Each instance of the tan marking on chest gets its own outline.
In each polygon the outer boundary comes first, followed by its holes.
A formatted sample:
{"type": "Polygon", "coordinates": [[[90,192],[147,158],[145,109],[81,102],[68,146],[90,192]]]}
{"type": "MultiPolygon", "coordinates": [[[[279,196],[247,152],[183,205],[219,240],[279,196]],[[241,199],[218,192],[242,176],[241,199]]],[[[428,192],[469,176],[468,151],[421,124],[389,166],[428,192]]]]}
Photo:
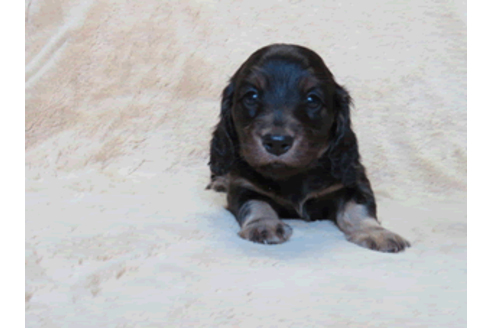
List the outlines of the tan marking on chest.
{"type": "Polygon", "coordinates": [[[281,197],[274,193],[264,189],[260,188],[249,181],[243,178],[233,178],[235,179],[231,179],[231,183],[256,192],[260,194],[268,197],[280,204],[283,205],[289,206],[295,208],[295,204],[281,197]]]}
{"type": "Polygon", "coordinates": [[[302,213],[302,209],[304,205],[308,200],[318,198],[329,194],[339,190],[343,188],[343,184],[339,183],[331,186],[327,188],[311,192],[301,201],[299,203],[297,211],[302,213]]]}
{"type": "Polygon", "coordinates": [[[278,204],[291,207],[296,211],[302,219],[302,209],[304,205],[308,200],[321,197],[329,194],[339,190],[343,188],[343,184],[336,184],[324,189],[314,191],[306,195],[300,202],[296,203],[290,201],[278,195],[273,192],[263,189],[255,185],[249,181],[243,178],[235,178],[231,179],[231,183],[235,184],[242,187],[246,188],[268,197],[277,202],[278,204]]]}

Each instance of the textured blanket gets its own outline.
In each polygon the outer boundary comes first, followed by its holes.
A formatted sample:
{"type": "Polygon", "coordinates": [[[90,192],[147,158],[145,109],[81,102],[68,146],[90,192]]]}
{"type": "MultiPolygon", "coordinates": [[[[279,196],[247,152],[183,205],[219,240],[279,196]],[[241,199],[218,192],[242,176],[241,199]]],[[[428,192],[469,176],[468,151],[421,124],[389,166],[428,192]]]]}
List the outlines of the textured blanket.
{"type": "Polygon", "coordinates": [[[466,10],[465,1],[213,1],[26,0],[26,327],[464,327],[466,323],[466,10]],[[213,125],[217,123],[221,90],[238,66],[258,47],[279,42],[294,43],[310,47],[321,55],[339,83],[347,87],[354,100],[352,118],[363,160],[377,197],[379,216],[384,226],[406,237],[413,246],[402,254],[385,254],[366,250],[348,242],[332,222],[289,221],[295,232],[286,244],[266,246],[250,243],[237,237],[239,228],[232,215],[224,209],[225,195],[204,190],[208,182],[208,145],[213,125]]]}

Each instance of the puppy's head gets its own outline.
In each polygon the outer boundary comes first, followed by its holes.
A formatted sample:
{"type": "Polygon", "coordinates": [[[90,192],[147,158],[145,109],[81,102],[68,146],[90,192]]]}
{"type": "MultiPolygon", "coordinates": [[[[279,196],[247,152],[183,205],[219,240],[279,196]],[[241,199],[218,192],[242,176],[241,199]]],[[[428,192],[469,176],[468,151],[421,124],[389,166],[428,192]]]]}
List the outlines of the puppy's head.
{"type": "Polygon", "coordinates": [[[310,168],[338,141],[349,126],[349,97],[345,90],[336,83],[331,73],[319,56],[311,50],[300,46],[279,44],[265,47],[253,53],[234,75],[223,93],[221,116],[221,121],[216,129],[212,143],[211,162],[212,172],[219,175],[225,173],[237,158],[242,158],[252,167],[264,176],[276,179],[284,179],[310,168]]]}

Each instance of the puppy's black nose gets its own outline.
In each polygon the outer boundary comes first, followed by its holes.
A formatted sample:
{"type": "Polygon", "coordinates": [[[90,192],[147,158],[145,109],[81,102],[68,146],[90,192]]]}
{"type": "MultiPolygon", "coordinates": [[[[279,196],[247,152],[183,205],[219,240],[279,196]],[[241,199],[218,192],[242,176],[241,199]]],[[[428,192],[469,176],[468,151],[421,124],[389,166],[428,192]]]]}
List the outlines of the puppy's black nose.
{"type": "Polygon", "coordinates": [[[270,153],[279,156],[287,152],[292,146],[294,139],[293,137],[285,135],[274,135],[268,134],[262,137],[262,141],[264,148],[270,153]]]}

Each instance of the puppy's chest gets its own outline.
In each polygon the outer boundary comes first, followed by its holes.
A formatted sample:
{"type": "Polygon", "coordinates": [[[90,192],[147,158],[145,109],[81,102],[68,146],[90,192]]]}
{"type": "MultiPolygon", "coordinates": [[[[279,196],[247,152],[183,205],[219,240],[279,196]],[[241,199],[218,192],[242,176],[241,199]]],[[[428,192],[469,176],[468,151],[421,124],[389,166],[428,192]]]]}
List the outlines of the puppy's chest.
{"type": "Polygon", "coordinates": [[[268,193],[272,195],[277,202],[293,208],[299,215],[301,217],[307,220],[313,220],[320,219],[314,212],[321,210],[319,207],[323,207],[330,204],[322,200],[328,199],[334,195],[339,190],[343,189],[343,185],[332,181],[317,179],[306,179],[298,181],[290,181],[264,186],[268,193]]]}
{"type": "Polygon", "coordinates": [[[292,182],[287,182],[269,185],[265,186],[268,191],[273,193],[277,197],[281,199],[294,205],[298,205],[300,203],[314,191],[322,189],[322,187],[313,186],[313,185],[306,181],[294,181],[292,182]]]}
{"type": "Polygon", "coordinates": [[[274,181],[263,177],[252,170],[245,170],[229,176],[231,183],[263,195],[269,198],[278,205],[286,210],[285,215],[289,215],[296,213],[300,217],[306,220],[312,220],[323,219],[326,215],[326,210],[333,207],[333,202],[344,188],[342,184],[324,172],[311,172],[308,174],[297,176],[284,181],[274,181]]]}

